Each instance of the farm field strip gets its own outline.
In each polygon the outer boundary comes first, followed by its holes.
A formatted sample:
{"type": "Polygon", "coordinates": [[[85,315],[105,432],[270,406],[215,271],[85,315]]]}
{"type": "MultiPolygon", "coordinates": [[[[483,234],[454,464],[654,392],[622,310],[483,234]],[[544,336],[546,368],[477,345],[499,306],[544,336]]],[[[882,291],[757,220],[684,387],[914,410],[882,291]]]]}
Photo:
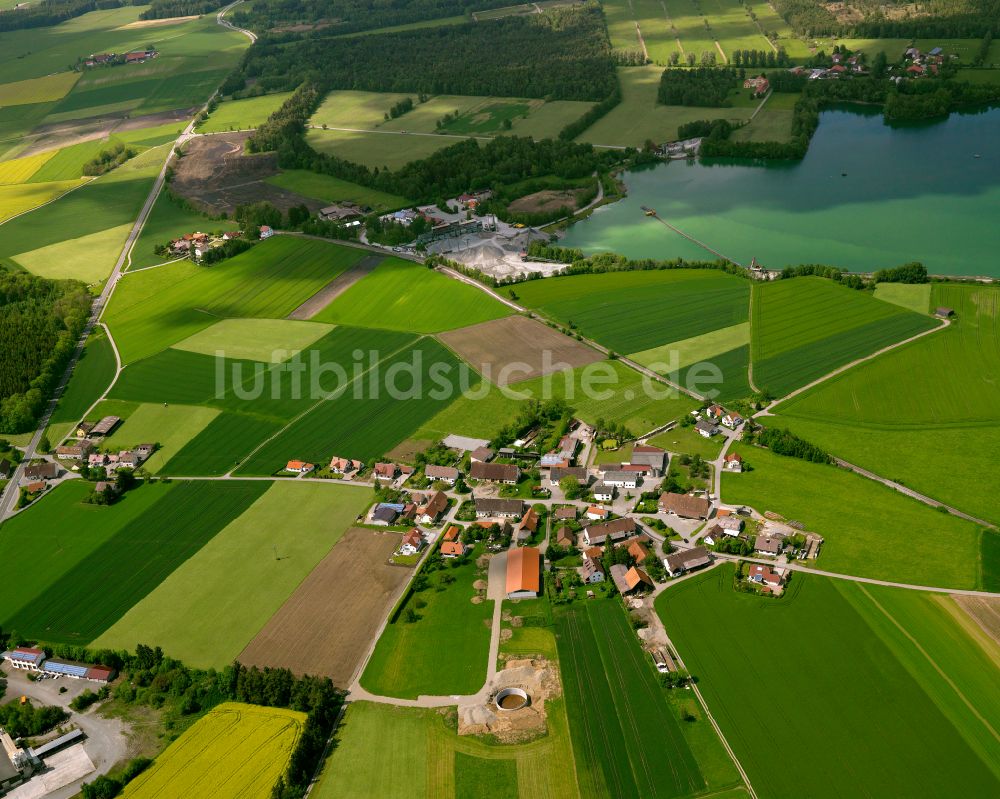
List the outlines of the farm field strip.
{"type": "Polygon", "coordinates": [[[728,503],[747,504],[764,513],[770,510],[803,523],[807,529],[818,533],[826,538],[816,565],[820,569],[909,584],[954,588],[975,589],[981,585],[980,544],[982,533],[975,524],[935,510],[885,486],[838,467],[811,463],[795,458],[776,455],[767,450],[740,445],[730,450],[739,452],[753,470],[741,474],[723,473],[722,494],[728,503]],[[922,530],[921,536],[912,536],[911,530],[922,530]]]}
{"type": "MultiPolygon", "coordinates": [[[[976,721],[958,709],[942,710],[949,687],[898,630],[890,627],[865,594],[895,603],[893,613],[911,613],[904,621],[908,632],[937,656],[943,656],[940,619],[931,615],[934,600],[913,591],[865,587],[812,575],[796,575],[784,598],[776,600],[736,592],[732,586],[733,567],[728,564],[684,582],[660,595],[655,605],[681,655],[700,680],[698,685],[755,786],[767,786],[769,797],[799,797],[804,784],[815,797],[909,793],[938,797],[991,794],[1000,786],[997,775],[971,741],[976,721]],[[787,673],[809,674],[810,690],[798,692],[795,703],[778,700],[787,673]],[[781,641],[786,672],[760,657],[762,641],[781,641]],[[777,766],[770,754],[787,745],[813,752],[810,757],[777,766]],[[933,765],[940,755],[961,766],[945,775],[933,765]],[[704,629],[725,629],[726,637],[704,636],[704,629]],[[758,720],[767,717],[775,723],[763,725],[758,720]]],[[[963,666],[957,662],[974,651],[975,643],[959,634],[951,642],[961,647],[948,656],[955,684],[968,690],[989,677],[977,673],[982,655],[963,666]]],[[[991,757],[996,763],[996,740],[991,757]]]]}
{"type": "Polygon", "coordinates": [[[642,352],[654,347],[736,325],[747,320],[750,285],[746,280],[715,271],[678,269],[672,270],[589,274],[530,282],[519,288],[521,302],[567,325],[572,324],[588,337],[620,353],[642,352]]]}
{"type": "Polygon", "coordinates": [[[197,129],[199,133],[211,133],[252,128],[259,126],[293,94],[289,91],[242,99],[222,102],[197,129]]]}
{"type": "MultiPolygon", "coordinates": [[[[21,595],[23,606],[11,615],[11,626],[31,636],[51,642],[86,643],[100,635],[153,590],[176,568],[195,553],[221,529],[253,503],[268,486],[266,481],[204,481],[182,483],[147,507],[132,526],[116,530],[95,549],[35,596],[21,595]]],[[[126,506],[135,499],[127,496],[120,504],[126,506]]],[[[135,491],[149,491],[148,486],[135,491]]]]}
{"type": "Polygon", "coordinates": [[[414,262],[397,258],[386,258],[372,272],[365,276],[313,317],[311,321],[421,333],[433,333],[470,325],[510,315],[510,309],[485,293],[414,262]]]}
{"type": "Polygon", "coordinates": [[[494,601],[486,599],[476,604],[472,601],[476,594],[473,583],[481,578],[476,562],[485,552],[481,543],[472,552],[467,562],[456,568],[430,573],[428,589],[413,593],[385,627],[360,679],[362,687],[374,694],[416,699],[419,695],[471,695],[481,689],[486,679],[494,601]],[[413,609],[419,620],[411,622],[402,617],[405,608],[413,609]],[[438,659],[443,651],[448,653],[448,667],[440,669],[438,659]],[[446,585],[440,578],[446,573],[456,581],[446,585]],[[417,600],[427,603],[421,608],[417,600]]]}
{"type": "Polygon", "coordinates": [[[305,726],[306,714],[290,710],[227,702],[216,707],[186,731],[144,772],[127,785],[122,795],[128,799],[154,799],[190,790],[224,799],[266,799],[291,760],[292,753],[305,726]]]}
{"type": "Polygon", "coordinates": [[[777,397],[809,383],[837,368],[937,325],[931,318],[875,299],[822,278],[807,277],[754,285],[751,352],[754,368],[754,382],[777,397]],[[823,325],[816,324],[817,318],[826,320],[823,325]]]}
{"type": "Polygon", "coordinates": [[[95,646],[133,650],[137,644],[150,639],[194,668],[222,668],[232,662],[326,556],[369,501],[369,493],[364,487],[276,481],[251,505],[95,641],[95,646]]]}
{"type": "Polygon", "coordinates": [[[275,237],[209,270],[184,262],[125,276],[106,308],[105,319],[120,345],[123,362],[130,363],[145,358],[208,327],[223,317],[283,318],[337,275],[365,256],[363,251],[321,242],[290,237],[275,237]]]}
{"type": "Polygon", "coordinates": [[[400,590],[412,573],[410,569],[389,564],[388,559],[401,543],[400,533],[351,527],[273,615],[239,654],[238,660],[243,664],[289,668],[295,672],[327,676],[339,687],[347,688],[370,644],[372,631],[382,622],[394,603],[400,590]]]}
{"type": "Polygon", "coordinates": [[[73,371],[70,381],[60,398],[50,420],[53,423],[76,423],[99,398],[110,385],[116,371],[116,363],[111,341],[99,326],[89,337],[85,348],[73,371]]]}
{"type": "Polygon", "coordinates": [[[614,602],[592,604],[568,611],[557,619],[557,639],[581,790],[585,795],[642,796],[685,796],[704,787],[704,780],[652,674],[651,667],[640,660],[638,646],[614,602]]]}
{"type": "Polygon", "coordinates": [[[152,474],[158,473],[163,464],[215,419],[219,413],[219,409],[187,405],[158,403],[141,403],[111,436],[102,443],[111,451],[131,449],[145,443],[155,443],[161,446],[143,464],[143,468],[152,474]]]}

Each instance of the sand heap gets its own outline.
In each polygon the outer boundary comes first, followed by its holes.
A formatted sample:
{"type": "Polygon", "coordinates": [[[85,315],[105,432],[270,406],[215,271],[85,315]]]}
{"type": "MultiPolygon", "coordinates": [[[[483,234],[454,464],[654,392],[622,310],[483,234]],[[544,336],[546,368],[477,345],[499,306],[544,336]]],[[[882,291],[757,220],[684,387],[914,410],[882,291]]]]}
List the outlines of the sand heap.
{"type": "Polygon", "coordinates": [[[490,686],[488,702],[458,706],[458,734],[463,735],[492,735],[503,743],[515,743],[533,739],[546,732],[545,700],[562,695],[557,669],[546,658],[509,660],[504,669],[498,672],[490,686]],[[514,711],[499,711],[493,701],[497,693],[507,687],[522,688],[528,695],[531,701],[524,707],[514,711]]]}

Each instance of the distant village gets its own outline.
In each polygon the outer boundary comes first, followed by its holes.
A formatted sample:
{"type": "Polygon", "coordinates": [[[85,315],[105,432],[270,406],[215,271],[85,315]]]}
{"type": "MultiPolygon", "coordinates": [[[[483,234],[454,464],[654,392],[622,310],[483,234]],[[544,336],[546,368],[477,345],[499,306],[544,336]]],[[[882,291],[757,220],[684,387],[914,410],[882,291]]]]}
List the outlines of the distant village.
{"type": "Polygon", "coordinates": [[[123,54],[109,53],[92,54],[79,60],[83,68],[90,68],[143,63],[158,57],[159,52],[152,48],[146,48],[141,50],[131,51],[123,54]]]}

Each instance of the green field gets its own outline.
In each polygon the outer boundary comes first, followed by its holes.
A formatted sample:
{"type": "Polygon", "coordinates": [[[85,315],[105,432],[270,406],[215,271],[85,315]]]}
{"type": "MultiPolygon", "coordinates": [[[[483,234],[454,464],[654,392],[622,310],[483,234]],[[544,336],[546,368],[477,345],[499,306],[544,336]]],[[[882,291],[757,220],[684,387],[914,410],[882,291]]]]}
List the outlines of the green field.
{"type": "Polygon", "coordinates": [[[485,682],[494,602],[488,599],[475,605],[471,600],[477,593],[473,587],[473,582],[486,576],[477,568],[476,561],[484,552],[483,544],[478,544],[465,563],[456,568],[447,566],[428,574],[427,587],[412,594],[383,631],[361,678],[361,685],[373,694],[410,698],[422,695],[471,695],[480,690],[485,682]],[[409,608],[417,614],[418,620],[411,622],[404,617],[409,608]],[[441,581],[446,575],[456,579],[449,584],[441,581]]]}
{"type": "MultiPolygon", "coordinates": [[[[690,411],[696,405],[694,400],[644,376],[619,361],[604,361],[599,366],[581,367],[573,370],[568,380],[563,372],[518,383],[513,388],[527,399],[562,399],[575,410],[575,416],[592,425],[600,418],[623,424],[636,435],[649,431],[690,411]],[[591,389],[589,393],[584,383],[586,375],[592,375],[591,389]]],[[[460,397],[428,421],[414,434],[414,438],[439,440],[452,433],[462,435],[492,439],[503,426],[515,420],[524,399],[503,392],[495,387],[490,387],[483,397],[476,393],[460,397]]]]}
{"type": "MultiPolygon", "coordinates": [[[[117,169],[86,184],[56,202],[6,223],[0,242],[0,257],[17,256],[34,263],[49,277],[90,279],[97,275],[103,277],[110,273],[125,237],[117,233],[134,222],[167,155],[168,147],[158,147],[146,151],[117,169]],[[47,252],[54,256],[57,252],[59,260],[38,257],[37,251],[51,247],[47,252]],[[88,244],[100,244],[94,255],[87,248],[88,244]]],[[[24,189],[52,184],[27,184],[24,189]]]]}
{"type": "Polygon", "coordinates": [[[1000,521],[993,498],[1000,487],[994,470],[982,467],[982,456],[1000,441],[996,426],[1000,418],[1000,389],[994,377],[1000,369],[999,291],[989,286],[934,285],[930,304],[954,307],[957,318],[949,327],[849,371],[777,407],[777,422],[852,462],[993,522],[1000,521]]]}
{"type": "Polygon", "coordinates": [[[158,245],[164,245],[186,233],[203,232],[211,233],[224,231],[232,228],[234,224],[221,220],[214,220],[172,198],[168,189],[164,189],[159,194],[141,233],[130,251],[129,268],[134,269],[158,264],[177,258],[173,255],[159,256],[153,250],[158,245]]]}
{"type": "Polygon", "coordinates": [[[48,245],[29,252],[15,255],[13,259],[32,274],[52,279],[73,278],[92,284],[99,284],[108,276],[121,252],[132,227],[131,223],[125,223],[95,233],[48,245]]]}
{"type": "Polygon", "coordinates": [[[695,431],[694,427],[676,427],[671,430],[659,434],[648,441],[651,445],[660,447],[674,453],[697,455],[708,461],[715,460],[721,451],[725,438],[720,435],[707,439],[695,431]]]}
{"type": "Polygon", "coordinates": [[[140,404],[102,445],[112,451],[131,449],[143,443],[156,443],[160,448],[143,464],[143,468],[152,473],[157,473],[164,464],[215,419],[219,412],[214,408],[156,402],[140,404]]]}
{"type": "Polygon", "coordinates": [[[151,29],[137,28],[129,31],[133,37],[142,37],[139,46],[153,43],[160,55],[143,63],[85,70],[70,92],[55,105],[45,121],[54,123],[113,114],[136,116],[170,110],[196,108],[208,99],[236,63],[248,43],[245,37],[218,25],[210,14],[199,18],[151,29]]]}
{"type": "Polygon", "coordinates": [[[162,471],[166,474],[192,476],[219,475],[227,473],[236,467],[239,463],[257,444],[276,432],[282,427],[282,423],[268,418],[262,418],[241,413],[223,412],[198,435],[163,466],[162,471]]]}
{"type": "Polygon", "coordinates": [[[816,566],[821,569],[904,583],[953,588],[976,588],[981,585],[980,530],[975,524],[937,511],[880,484],[837,467],[810,463],[799,459],[777,455],[762,449],[740,446],[735,448],[753,470],[741,474],[723,473],[722,495],[728,504],[749,504],[760,512],[773,511],[804,524],[806,529],[822,534],[826,539],[816,566]]]}
{"type": "MultiPolygon", "coordinates": [[[[108,629],[231,521],[245,511],[269,486],[265,481],[183,482],[170,489],[141,487],[121,501],[120,508],[95,508],[64,501],[62,512],[53,520],[45,505],[53,500],[50,496],[40,503],[41,514],[32,509],[15,520],[31,527],[31,536],[56,543],[42,560],[27,567],[26,576],[32,576],[41,590],[27,591],[19,583],[17,600],[6,606],[16,608],[4,622],[4,626],[36,639],[54,642],[87,643],[108,629]],[[74,546],[82,524],[99,528],[100,544],[65,565],[51,566],[65,545],[74,546]],[[146,502],[149,493],[156,495],[153,502],[145,505],[139,515],[122,518],[129,508],[146,502]],[[102,526],[97,518],[100,514],[128,524],[102,526]]],[[[80,498],[87,488],[73,486],[66,496],[70,499],[80,498]]]]}
{"type": "Polygon", "coordinates": [[[331,130],[309,129],[305,140],[317,151],[373,168],[396,170],[410,162],[424,159],[444,147],[458,143],[464,138],[429,134],[405,135],[400,133],[344,130],[331,130]]]}
{"type": "Polygon", "coordinates": [[[876,298],[908,309],[920,313],[927,313],[929,309],[932,286],[929,284],[878,283],[873,294],[876,298]]]}
{"type": "MultiPolygon", "coordinates": [[[[130,529],[160,501],[170,502],[177,485],[153,484],[132,492],[112,507],[100,507],[81,503],[93,487],[82,481],[71,481],[59,486],[28,510],[5,522],[0,531],[0,557],[7,568],[18,575],[18,579],[0,582],[0,608],[4,608],[0,624],[5,629],[14,629],[13,621],[21,616],[16,610],[64,584],[82,563],[86,562],[118,535],[130,529]]],[[[17,630],[48,639],[45,628],[30,631],[17,625],[17,630]]]]}
{"type": "Polygon", "coordinates": [[[222,102],[210,115],[208,119],[197,127],[200,133],[210,133],[257,128],[261,124],[291,96],[293,92],[280,92],[249,98],[222,102]]]}
{"type": "Polygon", "coordinates": [[[970,638],[960,633],[938,604],[943,601],[917,592],[878,588],[808,575],[796,575],[784,599],[773,600],[732,590],[732,566],[724,565],[667,590],[657,599],[657,609],[688,668],[699,677],[699,687],[756,790],[769,797],[801,797],[805,785],[812,797],[869,796],[988,796],[1000,791],[1000,751],[995,730],[1000,717],[995,689],[996,665],[970,638]],[[781,646],[782,669],[766,656],[769,646],[781,646]],[[809,752],[809,757],[775,758],[775,751],[809,752]]]}
{"type": "Polygon", "coordinates": [[[133,650],[137,643],[153,641],[194,668],[222,668],[231,663],[336,542],[369,501],[369,492],[359,487],[282,481],[273,483],[244,513],[236,518],[94,642],[95,646],[133,650]]]}
{"type": "Polygon", "coordinates": [[[378,265],[374,271],[352,286],[314,317],[313,321],[423,333],[440,332],[508,316],[511,310],[484,292],[410,261],[388,257],[378,265]]]}
{"type": "Polygon", "coordinates": [[[862,292],[846,288],[824,278],[806,277],[753,285],[751,354],[754,381],[759,388],[777,396],[781,396],[861,357],[934,327],[936,323],[926,315],[915,313],[899,306],[881,302],[862,292]]]}
{"type": "Polygon", "coordinates": [[[579,605],[558,615],[556,633],[578,778],[583,796],[609,796],[678,797],[698,793],[708,787],[681,729],[681,722],[667,705],[664,691],[659,685],[650,659],[641,649],[621,607],[615,600],[601,600],[579,605]]]}
{"type": "Polygon", "coordinates": [[[693,121],[707,119],[726,119],[737,122],[749,119],[754,109],[746,107],[711,108],[661,105],[657,103],[657,93],[663,68],[654,66],[640,67],[620,67],[618,72],[623,98],[621,103],[577,137],[577,141],[606,146],[627,146],[642,147],[648,139],[660,143],[677,139],[677,126],[693,121]]]}
{"type": "Polygon", "coordinates": [[[321,463],[338,453],[369,462],[412,436],[413,432],[452,400],[451,390],[439,392],[431,374],[441,368],[448,375],[455,376],[459,367],[457,359],[434,339],[422,339],[413,345],[395,352],[388,346],[381,351],[377,370],[371,371],[334,398],[319,401],[304,415],[297,418],[247,459],[240,468],[240,472],[257,475],[274,474],[290,459],[297,458],[321,463]],[[376,383],[377,391],[372,390],[372,383],[376,383]]]}
{"type": "Polygon", "coordinates": [[[41,103],[53,102],[59,100],[67,94],[79,78],[81,73],[71,72],[60,72],[40,77],[0,84],[0,106],[8,107],[41,103]]]}
{"type": "Polygon", "coordinates": [[[83,181],[75,180],[68,180],[43,183],[0,185],[0,223],[36,208],[57,198],[80,185],[83,181]]]}
{"type": "MultiPolygon", "coordinates": [[[[529,743],[500,745],[478,736],[457,736],[451,711],[400,707],[364,702],[350,702],[335,745],[313,794],[318,799],[379,796],[383,799],[420,799],[431,796],[437,799],[465,799],[502,796],[506,799],[574,798],[581,796],[574,774],[564,699],[545,701],[548,734],[529,743]]],[[[446,661],[437,664],[445,669],[446,661]]]]}
{"type": "Polygon", "coordinates": [[[753,141],[758,142],[769,141],[788,142],[792,136],[793,109],[800,95],[787,93],[772,93],[767,99],[762,109],[748,125],[739,128],[730,135],[734,141],[753,141]]]}
{"type": "Polygon", "coordinates": [[[748,320],[749,281],[715,270],[671,269],[662,270],[618,272],[560,277],[526,283],[517,288],[521,302],[567,325],[571,324],[583,334],[620,353],[645,353],[654,348],[739,324],[748,320]]]}
{"type": "Polygon", "coordinates": [[[274,785],[287,768],[306,723],[306,714],[291,710],[229,702],[217,706],[182,734],[150,767],[127,786],[122,795],[131,799],[157,799],[162,796],[204,792],[220,799],[268,799],[274,785]]]}
{"type": "Polygon", "coordinates": [[[281,237],[275,237],[224,263],[208,268],[185,262],[126,276],[107,307],[105,319],[119,343],[123,361],[130,363],[153,354],[210,326],[221,317],[248,317],[281,318],[288,314],[339,274],[365,256],[363,251],[318,241],[281,237]]]}
{"type": "Polygon", "coordinates": [[[348,201],[380,211],[395,210],[411,204],[404,198],[327,175],[301,170],[288,170],[266,179],[266,182],[299,194],[306,197],[310,197],[330,203],[348,201]]]}
{"type": "Polygon", "coordinates": [[[292,354],[308,348],[334,329],[331,325],[307,321],[280,319],[225,319],[175,344],[175,349],[215,356],[221,353],[225,358],[250,360],[268,363],[282,361],[292,354]]]}
{"type": "Polygon", "coordinates": [[[50,423],[74,423],[80,420],[88,409],[110,385],[116,370],[116,363],[111,343],[100,327],[89,337],[82,355],[74,369],[72,377],[50,419],[50,423]]]}

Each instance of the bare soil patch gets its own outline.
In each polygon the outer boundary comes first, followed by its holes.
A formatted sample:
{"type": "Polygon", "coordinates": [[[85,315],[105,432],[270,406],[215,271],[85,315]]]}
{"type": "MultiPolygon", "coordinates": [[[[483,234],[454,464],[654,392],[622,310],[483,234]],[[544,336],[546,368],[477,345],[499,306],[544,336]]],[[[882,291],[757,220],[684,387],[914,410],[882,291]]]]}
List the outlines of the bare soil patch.
{"type": "Polygon", "coordinates": [[[385,457],[389,460],[396,462],[413,463],[417,454],[421,453],[435,444],[434,440],[422,439],[407,439],[388,452],[385,457]]]}
{"type": "Polygon", "coordinates": [[[339,275],[323,288],[288,315],[287,319],[302,320],[309,320],[363,277],[373,271],[384,258],[379,255],[373,255],[365,258],[349,269],[339,275]]]}
{"type": "Polygon", "coordinates": [[[978,626],[996,642],[1000,645],[1000,598],[953,595],[953,598],[960,608],[965,611],[978,626]]]}
{"type": "Polygon", "coordinates": [[[180,109],[124,119],[125,112],[81,120],[75,120],[39,126],[26,137],[31,143],[19,156],[26,156],[61,148],[86,141],[105,138],[114,133],[153,127],[173,122],[186,121],[196,109],[180,109]]]}
{"type": "Polygon", "coordinates": [[[558,371],[566,367],[575,368],[602,360],[602,354],[534,319],[516,315],[440,334],[438,338],[487,378],[501,386],[509,385],[558,371]]]}
{"type": "Polygon", "coordinates": [[[491,735],[501,743],[512,744],[527,742],[545,734],[547,713],[545,706],[546,700],[558,698],[563,693],[556,666],[545,658],[532,659],[508,659],[497,673],[490,686],[488,702],[481,704],[477,703],[458,706],[458,735],[491,735]],[[494,699],[501,690],[510,687],[520,688],[528,694],[529,702],[519,709],[502,711],[497,709],[494,699]]]}
{"type": "Polygon", "coordinates": [[[411,573],[411,569],[390,565],[387,561],[400,543],[399,534],[352,527],[242,652],[238,659],[244,664],[287,668],[295,673],[327,676],[340,688],[349,685],[379,626],[390,610],[411,573]]]}
{"type": "Polygon", "coordinates": [[[250,136],[249,131],[195,137],[184,147],[184,156],[176,161],[171,188],[173,192],[187,199],[200,209],[211,215],[233,214],[237,205],[264,200],[269,201],[284,212],[296,205],[305,204],[313,213],[323,206],[322,202],[263,182],[265,178],[278,174],[277,153],[267,153],[248,155],[245,151],[245,141],[250,136]]]}
{"type": "Polygon", "coordinates": [[[515,213],[542,213],[556,211],[564,207],[574,210],[579,206],[579,199],[588,189],[572,189],[570,190],[543,190],[517,199],[509,204],[508,210],[515,213]]]}

